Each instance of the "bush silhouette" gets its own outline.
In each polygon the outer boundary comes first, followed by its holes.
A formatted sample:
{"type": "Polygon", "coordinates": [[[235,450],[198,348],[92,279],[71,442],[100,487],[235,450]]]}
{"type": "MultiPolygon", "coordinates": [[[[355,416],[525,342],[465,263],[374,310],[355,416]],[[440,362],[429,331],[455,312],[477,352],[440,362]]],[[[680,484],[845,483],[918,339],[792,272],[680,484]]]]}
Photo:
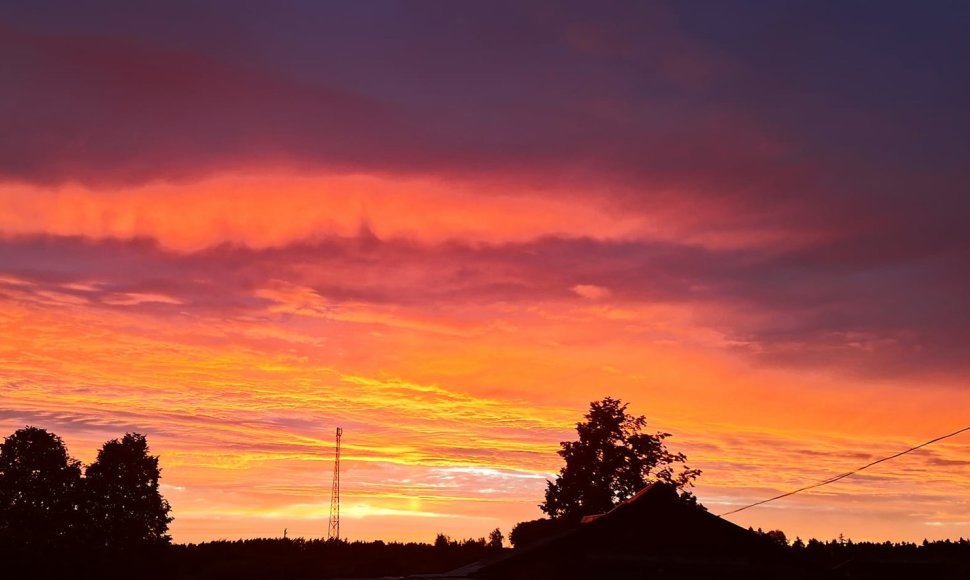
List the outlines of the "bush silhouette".
{"type": "Polygon", "coordinates": [[[577,523],[570,520],[559,518],[554,519],[540,518],[540,519],[522,522],[515,525],[512,530],[509,537],[510,541],[515,548],[521,548],[533,544],[546,538],[554,536],[565,532],[573,528],[577,523]]]}

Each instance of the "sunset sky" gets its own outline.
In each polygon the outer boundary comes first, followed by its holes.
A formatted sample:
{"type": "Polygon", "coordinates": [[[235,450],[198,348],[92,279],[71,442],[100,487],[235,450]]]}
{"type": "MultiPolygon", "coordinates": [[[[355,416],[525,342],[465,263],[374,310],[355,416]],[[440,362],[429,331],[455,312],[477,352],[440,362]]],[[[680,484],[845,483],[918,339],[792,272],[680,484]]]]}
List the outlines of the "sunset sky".
{"type": "MultiPolygon", "coordinates": [[[[162,492],[173,506],[175,541],[327,533],[334,429],[344,427],[342,532],[350,539],[433,540],[436,533],[475,538],[538,516],[546,480],[562,466],[556,451],[594,398],[621,397],[703,472],[696,495],[715,514],[832,476],[970,423],[970,4],[953,2],[344,2],[0,2],[0,436],[30,424],[61,434],[75,457],[90,463],[101,443],[129,431],[145,433],[163,468],[162,492]]],[[[791,537],[915,540],[970,536],[970,439],[968,433],[815,491],[730,516],[739,525],[782,529],[791,537]]]]}

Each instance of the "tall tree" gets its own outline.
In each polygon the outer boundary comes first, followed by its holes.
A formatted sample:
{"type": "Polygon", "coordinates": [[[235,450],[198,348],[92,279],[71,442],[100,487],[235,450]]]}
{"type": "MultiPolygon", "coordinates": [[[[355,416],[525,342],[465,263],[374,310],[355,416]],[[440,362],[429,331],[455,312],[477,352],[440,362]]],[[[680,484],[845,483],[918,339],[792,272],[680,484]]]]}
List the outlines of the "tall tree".
{"type": "Polygon", "coordinates": [[[77,539],[81,518],[79,509],[81,464],[69,456],[61,438],[43,429],[32,427],[26,427],[15,432],[0,444],[0,542],[7,546],[18,546],[25,549],[45,551],[62,547],[77,539]]]}
{"type": "Polygon", "coordinates": [[[582,516],[605,512],[654,481],[666,482],[677,487],[685,501],[697,503],[689,489],[701,472],[686,466],[686,456],[682,453],[671,453],[666,447],[665,441],[671,434],[661,432],[645,433],[647,422],[645,416],[633,416],[627,413],[627,403],[608,397],[600,401],[592,402],[583,422],[577,423],[578,441],[562,442],[559,454],[566,461],[555,482],[547,482],[545,501],[539,507],[547,514],[555,518],[577,519],[582,516]]]}
{"type": "Polygon", "coordinates": [[[146,437],[136,433],[128,433],[124,437],[106,442],[98,453],[96,461],[89,466],[85,473],[86,510],[91,522],[95,538],[103,547],[111,549],[125,549],[167,543],[171,540],[167,533],[168,525],[172,520],[169,503],[160,495],[159,488],[160,469],[158,457],[150,455],[146,437]]]}

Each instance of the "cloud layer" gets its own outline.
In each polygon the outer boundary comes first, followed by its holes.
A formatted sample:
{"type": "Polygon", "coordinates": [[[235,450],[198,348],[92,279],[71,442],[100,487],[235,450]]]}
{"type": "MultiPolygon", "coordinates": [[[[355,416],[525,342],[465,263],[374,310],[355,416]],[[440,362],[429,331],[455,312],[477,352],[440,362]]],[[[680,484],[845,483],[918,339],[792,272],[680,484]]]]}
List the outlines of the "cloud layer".
{"type": "MultiPolygon", "coordinates": [[[[970,138],[967,8],[883,3],[877,12],[862,6],[500,2],[473,6],[433,2],[346,5],[172,2],[149,7],[120,2],[34,2],[0,7],[0,425],[42,424],[62,433],[83,460],[104,440],[128,429],[147,431],[162,456],[181,540],[273,533],[284,527],[320,534],[332,427],[346,427],[351,506],[358,537],[432,537],[435,532],[472,535],[535,516],[545,477],[557,469],[555,449],[590,399],[619,394],[672,432],[707,475],[701,495],[715,511],[836,473],[965,423],[970,319],[970,234],[965,226],[970,138]]],[[[878,473],[793,502],[791,510],[744,511],[744,522],[801,534],[907,538],[955,535],[970,516],[958,499],[967,479],[967,447],[956,441],[878,473]]]]}

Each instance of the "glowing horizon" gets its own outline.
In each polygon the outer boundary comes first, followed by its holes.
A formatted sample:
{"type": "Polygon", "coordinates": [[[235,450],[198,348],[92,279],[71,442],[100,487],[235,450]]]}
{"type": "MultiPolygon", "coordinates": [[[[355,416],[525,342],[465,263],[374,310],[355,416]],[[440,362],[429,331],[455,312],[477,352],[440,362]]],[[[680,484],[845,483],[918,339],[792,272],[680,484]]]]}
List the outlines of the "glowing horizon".
{"type": "MultiPolygon", "coordinates": [[[[820,480],[968,424],[968,289],[965,171],[955,152],[967,145],[951,83],[965,67],[922,45],[938,76],[890,64],[854,45],[829,50],[812,34],[790,30],[790,50],[809,59],[783,66],[747,44],[749,37],[772,43],[777,26],[796,26],[772,8],[735,17],[666,6],[630,8],[628,18],[573,6],[554,16],[538,6],[506,6],[498,11],[414,8],[391,19],[349,6],[340,24],[319,8],[273,13],[199,7],[191,20],[160,6],[152,16],[117,6],[105,21],[77,8],[1,8],[0,82],[10,88],[0,146],[0,435],[30,423],[62,435],[72,455],[89,463],[102,443],[131,430],[143,433],[161,460],[163,493],[172,504],[176,542],[283,535],[326,536],[334,428],[344,427],[342,531],[347,538],[432,541],[437,532],[464,539],[537,517],[545,483],[561,466],[556,452],[594,398],[618,396],[703,472],[696,495],[714,514],[820,480]],[[886,95],[886,77],[913,92],[905,107],[886,95]],[[947,128],[924,112],[951,110],[947,128]]],[[[970,520],[970,438],[961,436],[833,485],[730,517],[735,522],[803,537],[914,541],[966,536],[970,520]]],[[[835,38],[866,36],[870,14],[848,14],[835,38]]]]}

